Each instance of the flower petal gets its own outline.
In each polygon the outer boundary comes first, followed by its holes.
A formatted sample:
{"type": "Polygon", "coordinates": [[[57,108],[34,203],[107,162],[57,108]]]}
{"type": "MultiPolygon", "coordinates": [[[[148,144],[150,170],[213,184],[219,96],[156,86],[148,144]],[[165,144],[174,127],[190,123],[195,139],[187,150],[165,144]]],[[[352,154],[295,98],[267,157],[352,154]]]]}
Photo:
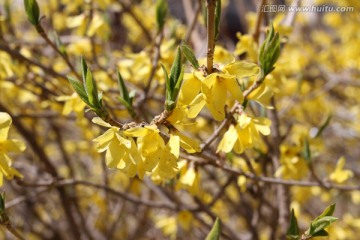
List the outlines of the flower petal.
{"type": "Polygon", "coordinates": [[[0,141],[5,140],[7,139],[8,135],[9,128],[12,122],[12,120],[9,114],[5,112],[0,112],[0,141]]]}

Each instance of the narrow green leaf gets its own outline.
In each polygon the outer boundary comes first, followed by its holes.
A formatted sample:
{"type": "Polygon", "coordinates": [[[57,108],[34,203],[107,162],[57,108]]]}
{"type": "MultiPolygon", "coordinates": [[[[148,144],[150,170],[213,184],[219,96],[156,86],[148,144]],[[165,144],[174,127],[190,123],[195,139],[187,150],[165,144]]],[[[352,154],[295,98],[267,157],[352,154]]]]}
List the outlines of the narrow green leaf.
{"type": "Polygon", "coordinates": [[[175,86],[180,75],[182,66],[181,59],[181,50],[179,46],[177,49],[177,52],[173,63],[170,71],[170,75],[169,80],[171,92],[172,92],[175,86]]]}
{"type": "Polygon", "coordinates": [[[320,127],[318,131],[315,136],[315,138],[319,137],[329,124],[332,117],[331,113],[326,119],[325,121],[320,127]]]}
{"type": "Polygon", "coordinates": [[[5,211],[5,192],[3,193],[1,193],[0,196],[0,211],[5,211]]]}
{"type": "Polygon", "coordinates": [[[120,95],[122,99],[123,99],[130,105],[131,105],[128,91],[124,81],[119,71],[117,72],[118,78],[118,82],[120,95]]]}
{"type": "Polygon", "coordinates": [[[312,236],[323,230],[327,227],[332,223],[336,221],[338,218],[330,216],[326,216],[312,222],[310,228],[309,234],[312,236]]]}
{"type": "Polygon", "coordinates": [[[303,146],[302,155],[305,160],[309,163],[310,163],[311,159],[311,152],[309,142],[307,138],[304,138],[303,142],[303,146]]]}
{"type": "Polygon", "coordinates": [[[97,109],[100,109],[100,105],[98,97],[98,93],[96,83],[93,78],[92,74],[89,68],[87,69],[86,80],[86,88],[85,88],[88,98],[89,101],[91,105],[92,106],[97,109]]]}
{"type": "Polygon", "coordinates": [[[40,21],[39,19],[40,13],[39,6],[36,0],[24,0],[24,3],[25,9],[29,22],[34,25],[39,25],[40,21]]]}
{"type": "Polygon", "coordinates": [[[180,88],[183,80],[184,72],[184,65],[183,67],[182,65],[181,72],[178,79],[177,80],[176,84],[173,90],[171,99],[174,101],[176,101],[177,98],[180,91],[180,88]]]}
{"type": "Polygon", "coordinates": [[[336,203],[332,204],[325,209],[318,217],[314,219],[314,221],[318,221],[317,220],[327,216],[332,216],[335,210],[336,204],[334,204],[336,203]]]}
{"type": "Polygon", "coordinates": [[[61,40],[56,31],[54,31],[54,36],[56,45],[60,52],[65,56],[67,56],[66,48],[65,47],[61,40]]]}
{"type": "Polygon", "coordinates": [[[280,41],[279,34],[275,32],[272,22],[271,25],[270,30],[269,30],[265,40],[260,48],[259,56],[259,60],[261,68],[263,69],[264,75],[265,76],[274,70],[274,66],[280,54],[280,41]]]}
{"type": "Polygon", "coordinates": [[[216,218],[216,219],[212,228],[207,236],[205,240],[218,240],[220,239],[221,229],[221,224],[219,218],[216,218]]]}
{"type": "Polygon", "coordinates": [[[81,82],[69,76],[68,75],[68,80],[75,91],[84,102],[88,105],[90,105],[86,92],[86,91],[84,87],[81,82]]]}
{"type": "Polygon", "coordinates": [[[182,43],[181,49],[184,54],[186,58],[194,68],[196,71],[200,66],[198,60],[197,60],[193,51],[192,48],[185,43],[182,43]]]}
{"type": "Polygon", "coordinates": [[[163,29],[165,22],[166,15],[168,10],[168,5],[167,0],[157,0],[156,5],[156,20],[158,28],[161,31],[163,29]]]}
{"type": "Polygon", "coordinates": [[[81,56],[81,65],[82,75],[84,87],[86,84],[87,71],[88,67],[84,58],[81,56]]]}
{"type": "Polygon", "coordinates": [[[171,95],[171,90],[170,86],[171,86],[170,82],[170,78],[169,77],[166,69],[164,65],[162,64],[160,64],[164,73],[165,77],[166,93],[166,97],[168,93],[170,97],[171,95]]]}
{"type": "Polygon", "coordinates": [[[215,42],[217,39],[219,34],[220,28],[221,12],[221,0],[216,0],[215,17],[215,42]]]}
{"type": "Polygon", "coordinates": [[[296,217],[294,213],[294,209],[291,210],[290,223],[287,232],[287,237],[286,235],[287,240],[299,240],[300,238],[299,228],[298,225],[296,217]]]}

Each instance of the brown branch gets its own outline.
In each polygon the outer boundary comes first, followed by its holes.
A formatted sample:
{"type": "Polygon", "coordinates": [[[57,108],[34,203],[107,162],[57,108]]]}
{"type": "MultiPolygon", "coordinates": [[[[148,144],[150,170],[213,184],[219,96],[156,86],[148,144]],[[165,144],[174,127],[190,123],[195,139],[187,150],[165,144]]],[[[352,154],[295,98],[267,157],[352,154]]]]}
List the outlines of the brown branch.
{"type": "Polygon", "coordinates": [[[213,72],[213,60],[214,56],[215,40],[215,12],[216,0],[207,0],[207,73],[210,74],[213,72]]]}
{"type": "Polygon", "coordinates": [[[262,19],[264,14],[262,6],[266,4],[266,0],[261,0],[259,3],[257,11],[257,16],[256,20],[255,29],[253,34],[253,38],[256,43],[260,42],[259,41],[259,38],[261,25],[262,19]]]}

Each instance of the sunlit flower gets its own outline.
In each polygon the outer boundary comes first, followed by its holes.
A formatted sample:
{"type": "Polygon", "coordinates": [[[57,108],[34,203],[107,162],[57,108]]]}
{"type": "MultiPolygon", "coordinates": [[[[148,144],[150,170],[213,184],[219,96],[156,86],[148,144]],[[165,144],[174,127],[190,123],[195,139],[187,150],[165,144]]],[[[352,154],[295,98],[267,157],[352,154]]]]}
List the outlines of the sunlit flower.
{"type": "Polygon", "coordinates": [[[4,175],[7,179],[11,179],[15,176],[22,178],[23,176],[15,169],[11,167],[12,163],[11,158],[6,154],[11,152],[15,153],[19,153],[25,150],[26,147],[24,143],[18,140],[8,139],[8,134],[12,120],[9,114],[4,112],[0,112],[0,186],[4,185],[3,184],[3,179],[4,175]]]}
{"type": "Polygon", "coordinates": [[[221,151],[228,153],[233,149],[237,153],[242,153],[246,149],[261,145],[261,138],[260,133],[266,136],[270,134],[270,129],[271,121],[268,119],[259,117],[259,118],[247,116],[247,113],[243,113],[238,117],[236,125],[232,124],[224,135],[217,149],[217,152],[221,151]]]}
{"type": "Polygon", "coordinates": [[[350,170],[343,169],[345,165],[346,161],[347,160],[343,157],[341,157],[338,161],[336,165],[336,167],[333,173],[330,174],[330,180],[331,180],[337,183],[343,183],[353,176],[353,172],[350,170]]]}
{"type": "Polygon", "coordinates": [[[234,99],[241,103],[244,99],[239,82],[239,79],[246,77],[253,76],[257,74],[259,70],[258,66],[256,64],[237,61],[230,62],[231,63],[221,66],[213,73],[205,77],[202,73],[198,71],[184,76],[184,80],[179,99],[180,104],[188,104],[189,106],[188,116],[192,118],[196,117],[205,104],[209,109],[215,120],[222,121],[225,117],[225,108],[227,97],[227,93],[230,93],[233,98],[234,99]]]}

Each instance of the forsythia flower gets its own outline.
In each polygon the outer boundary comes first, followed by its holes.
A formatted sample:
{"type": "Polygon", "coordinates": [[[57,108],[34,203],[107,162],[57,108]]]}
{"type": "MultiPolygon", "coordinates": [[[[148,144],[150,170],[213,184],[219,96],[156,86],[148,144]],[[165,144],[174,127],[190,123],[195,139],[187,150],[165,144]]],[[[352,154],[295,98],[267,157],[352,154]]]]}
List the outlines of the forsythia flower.
{"type": "Polygon", "coordinates": [[[3,175],[8,179],[14,178],[12,177],[16,176],[22,178],[23,176],[15,169],[11,167],[12,162],[7,153],[10,152],[18,153],[24,151],[26,147],[24,143],[20,141],[11,139],[7,139],[8,137],[8,133],[10,126],[12,122],[10,115],[4,112],[0,112],[0,186],[4,185],[3,184],[3,175]]]}
{"type": "Polygon", "coordinates": [[[343,169],[345,165],[346,159],[343,157],[341,157],[338,161],[336,165],[336,167],[333,173],[332,172],[329,179],[337,183],[343,183],[353,176],[353,172],[351,170],[347,170],[343,169]]]}
{"type": "Polygon", "coordinates": [[[227,100],[227,91],[231,94],[234,99],[240,102],[244,100],[240,86],[239,79],[256,75],[259,71],[259,68],[256,64],[233,60],[232,62],[220,67],[219,65],[219,69],[215,69],[215,72],[207,76],[203,76],[201,72],[197,71],[191,74],[185,74],[183,84],[179,98],[179,105],[189,105],[188,117],[195,118],[201,110],[205,104],[213,116],[215,120],[220,121],[225,118],[225,112],[224,108],[227,100]]]}
{"type": "Polygon", "coordinates": [[[110,168],[117,168],[123,170],[128,176],[132,177],[136,175],[137,171],[136,165],[140,160],[140,155],[134,141],[131,137],[125,137],[118,127],[113,127],[99,118],[94,118],[93,122],[102,126],[109,128],[105,133],[98,137],[93,140],[98,143],[97,146],[97,151],[102,152],[106,151],[105,159],[106,161],[106,165],[110,168]]]}
{"type": "Polygon", "coordinates": [[[175,129],[170,132],[170,137],[166,145],[156,125],[152,125],[141,127],[136,127],[123,131],[116,127],[112,127],[110,124],[106,123],[99,118],[94,118],[93,122],[109,128],[105,133],[93,140],[98,143],[97,149],[99,153],[106,151],[106,163],[108,167],[121,169],[125,171],[130,178],[137,174],[142,179],[146,173],[152,173],[153,180],[160,182],[173,178],[176,174],[178,170],[177,162],[180,152],[180,145],[189,152],[195,152],[201,150],[196,142],[190,138],[183,135],[175,129]],[[136,137],[136,143],[134,139],[136,137]]]}
{"type": "Polygon", "coordinates": [[[86,108],[86,103],[83,101],[81,99],[78,95],[78,94],[74,92],[71,96],[60,96],[55,99],[58,101],[65,101],[65,103],[62,114],[65,115],[69,115],[73,110],[78,116],[82,116],[84,111],[85,106],[86,108]]]}
{"type": "Polygon", "coordinates": [[[246,113],[243,113],[238,117],[236,125],[231,124],[229,128],[222,139],[217,149],[217,152],[221,151],[228,153],[233,149],[237,153],[241,153],[245,150],[261,144],[261,138],[259,133],[266,135],[270,135],[270,128],[271,122],[269,119],[260,117],[258,118],[249,117],[246,113]]]}
{"type": "Polygon", "coordinates": [[[280,148],[281,156],[280,163],[281,161],[281,166],[276,170],[275,175],[276,177],[280,177],[280,176],[285,179],[294,179],[298,180],[304,177],[305,177],[308,172],[308,168],[307,164],[304,159],[300,156],[301,149],[299,146],[295,146],[281,145],[280,148]]]}

